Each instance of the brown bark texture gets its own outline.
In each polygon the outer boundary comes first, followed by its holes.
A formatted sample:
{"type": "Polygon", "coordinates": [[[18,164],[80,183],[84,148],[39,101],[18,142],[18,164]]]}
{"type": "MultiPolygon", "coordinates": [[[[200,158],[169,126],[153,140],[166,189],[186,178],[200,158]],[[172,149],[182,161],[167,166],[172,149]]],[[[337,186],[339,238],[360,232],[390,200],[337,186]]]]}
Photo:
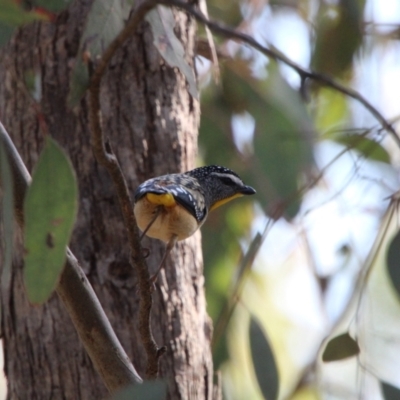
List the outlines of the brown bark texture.
{"type": "MultiPolygon", "coordinates": [[[[20,29],[9,45],[0,51],[0,117],[30,171],[37,161],[46,134],[50,134],[68,152],[77,174],[80,193],[78,217],[70,246],[94,288],[121,342],[139,373],[144,378],[146,360],[138,332],[138,312],[139,298],[136,273],[129,263],[129,251],[119,205],[109,175],[95,160],[90,145],[87,96],[74,111],[67,107],[70,74],[77,52],[85,18],[90,7],[90,1],[74,1],[69,9],[59,15],[55,23],[38,22],[20,29]],[[40,98],[35,100],[26,83],[29,76],[37,76],[41,93],[40,98]]],[[[144,21],[135,35],[120,48],[110,64],[101,86],[101,102],[104,133],[119,161],[132,192],[140,182],[154,176],[193,168],[197,149],[197,132],[199,120],[199,103],[189,95],[187,81],[179,71],[166,65],[155,47],[149,25],[144,21]]],[[[108,395],[81,344],[64,306],[56,294],[42,306],[32,307],[26,299],[22,277],[22,234],[17,229],[12,274],[9,287],[1,286],[1,328],[5,357],[5,368],[10,399],[100,399],[108,395]]],[[[160,275],[153,297],[152,326],[157,345],[166,346],[167,352],[160,358],[160,376],[167,379],[170,399],[211,399],[213,390],[213,369],[210,347],[211,323],[206,313],[200,241],[200,233],[177,245],[160,275]]],[[[184,13],[175,11],[176,26],[175,31],[185,47],[187,60],[193,67],[195,22],[184,13]]],[[[144,244],[150,251],[148,262],[151,272],[155,271],[163,255],[164,245],[157,241],[145,238],[144,244]]]]}

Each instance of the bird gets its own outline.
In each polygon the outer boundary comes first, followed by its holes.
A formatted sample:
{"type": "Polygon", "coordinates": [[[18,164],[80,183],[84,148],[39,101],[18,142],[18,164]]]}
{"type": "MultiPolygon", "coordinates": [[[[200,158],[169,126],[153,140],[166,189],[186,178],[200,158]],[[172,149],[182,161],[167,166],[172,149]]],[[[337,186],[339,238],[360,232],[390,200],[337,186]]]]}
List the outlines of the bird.
{"type": "Polygon", "coordinates": [[[141,239],[145,236],[158,239],[166,243],[166,250],[157,271],[151,278],[151,282],[154,283],[166,259],[177,241],[183,240],[191,236],[200,228],[207,218],[209,212],[226,203],[238,197],[245,195],[252,195],[256,193],[255,189],[244,184],[238,174],[226,167],[215,165],[210,165],[197,168],[186,172],[163,175],[147,180],[138,186],[134,194],[134,213],[138,227],[142,232],[141,239]]]}

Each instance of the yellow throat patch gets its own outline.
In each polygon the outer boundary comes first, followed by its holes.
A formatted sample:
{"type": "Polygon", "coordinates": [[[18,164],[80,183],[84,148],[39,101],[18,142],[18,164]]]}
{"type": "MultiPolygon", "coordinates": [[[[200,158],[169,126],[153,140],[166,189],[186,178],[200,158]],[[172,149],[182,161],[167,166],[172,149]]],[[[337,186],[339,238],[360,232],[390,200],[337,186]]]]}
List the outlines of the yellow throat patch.
{"type": "Polygon", "coordinates": [[[170,193],[161,194],[147,193],[146,196],[147,200],[151,203],[157,205],[162,205],[166,207],[172,207],[176,205],[176,202],[174,196],[170,193]]]}
{"type": "Polygon", "coordinates": [[[240,193],[238,193],[228,198],[223,199],[219,201],[218,201],[211,206],[210,211],[211,211],[230,201],[236,198],[241,197],[244,195],[240,193]]]}

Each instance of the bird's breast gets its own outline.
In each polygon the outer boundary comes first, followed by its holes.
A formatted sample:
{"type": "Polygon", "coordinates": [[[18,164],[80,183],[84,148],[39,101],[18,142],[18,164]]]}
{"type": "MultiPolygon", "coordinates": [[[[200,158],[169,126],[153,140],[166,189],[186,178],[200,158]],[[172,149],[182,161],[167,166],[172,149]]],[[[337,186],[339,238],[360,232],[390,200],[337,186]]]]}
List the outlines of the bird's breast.
{"type": "Polygon", "coordinates": [[[149,229],[146,234],[148,237],[159,239],[165,242],[169,241],[173,235],[177,235],[178,240],[183,240],[195,233],[199,226],[195,218],[183,207],[174,201],[172,195],[160,195],[148,193],[135,203],[134,212],[138,226],[143,231],[146,229],[153,219],[159,209],[158,216],[149,229]],[[162,199],[160,196],[164,196],[162,199]]]}

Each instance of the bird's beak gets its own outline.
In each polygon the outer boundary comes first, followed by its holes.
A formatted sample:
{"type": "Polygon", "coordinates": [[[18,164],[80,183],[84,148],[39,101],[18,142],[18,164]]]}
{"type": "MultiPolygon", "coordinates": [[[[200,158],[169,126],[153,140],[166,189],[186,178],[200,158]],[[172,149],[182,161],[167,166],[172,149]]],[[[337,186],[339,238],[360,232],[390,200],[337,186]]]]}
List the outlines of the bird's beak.
{"type": "Polygon", "coordinates": [[[242,190],[241,188],[241,193],[244,195],[252,195],[256,193],[256,190],[250,186],[243,186],[242,190]]]}

